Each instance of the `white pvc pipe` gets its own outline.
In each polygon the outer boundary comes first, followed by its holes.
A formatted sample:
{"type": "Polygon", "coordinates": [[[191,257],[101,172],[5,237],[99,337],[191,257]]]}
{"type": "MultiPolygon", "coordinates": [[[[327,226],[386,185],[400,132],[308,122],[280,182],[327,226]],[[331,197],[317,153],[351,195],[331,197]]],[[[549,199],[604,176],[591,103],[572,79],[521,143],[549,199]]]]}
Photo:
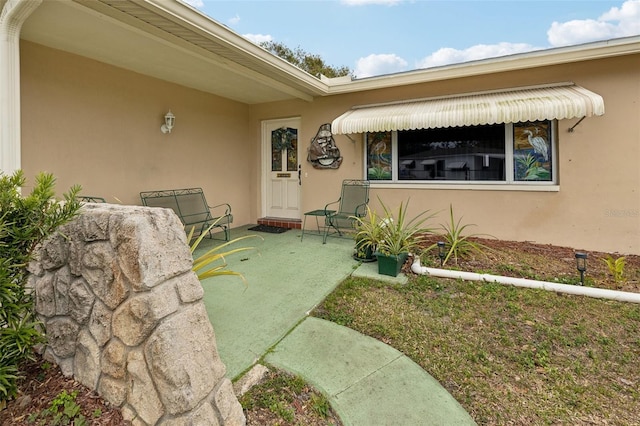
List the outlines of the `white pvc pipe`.
{"type": "Polygon", "coordinates": [[[491,282],[529,288],[541,289],[549,291],[607,299],[624,302],[640,303],[640,293],[627,292],[565,284],[493,275],[441,269],[425,267],[421,265],[419,257],[415,257],[411,267],[412,271],[417,274],[446,278],[459,279],[470,281],[480,281],[491,282]]]}

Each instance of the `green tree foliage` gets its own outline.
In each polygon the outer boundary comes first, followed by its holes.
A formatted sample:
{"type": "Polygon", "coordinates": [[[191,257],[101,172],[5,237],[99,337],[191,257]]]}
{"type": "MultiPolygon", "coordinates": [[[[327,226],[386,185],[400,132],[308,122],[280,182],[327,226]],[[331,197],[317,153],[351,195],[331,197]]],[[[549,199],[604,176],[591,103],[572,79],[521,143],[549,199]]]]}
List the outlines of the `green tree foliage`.
{"type": "Polygon", "coordinates": [[[347,66],[337,67],[327,65],[319,55],[308,53],[299,47],[292,49],[280,43],[270,41],[259,44],[264,48],[273,54],[279,57],[318,78],[322,75],[331,78],[351,75],[351,71],[347,66]]]}
{"type": "Polygon", "coordinates": [[[80,186],[74,186],[64,195],[65,201],[60,203],[54,198],[55,179],[51,174],[43,173],[36,177],[36,183],[29,196],[23,196],[19,190],[24,187],[26,180],[22,171],[17,171],[12,176],[0,175],[0,402],[15,395],[20,363],[33,357],[33,345],[44,341],[35,313],[33,296],[26,286],[28,273],[27,266],[36,246],[55,231],[57,227],[76,216],[80,208],[80,204],[76,197],[80,190],[80,186]]]}

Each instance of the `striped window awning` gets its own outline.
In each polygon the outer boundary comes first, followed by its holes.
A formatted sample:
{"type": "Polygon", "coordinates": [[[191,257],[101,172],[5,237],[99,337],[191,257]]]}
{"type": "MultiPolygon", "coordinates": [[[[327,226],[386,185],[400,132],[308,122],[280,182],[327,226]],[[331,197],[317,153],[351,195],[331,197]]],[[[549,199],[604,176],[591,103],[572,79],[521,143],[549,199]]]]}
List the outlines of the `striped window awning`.
{"type": "Polygon", "coordinates": [[[602,96],[569,82],[551,86],[539,86],[425,99],[355,107],[333,120],[331,128],[333,134],[340,134],[452,127],[521,122],[554,119],[566,119],[604,115],[604,102],[602,96]]]}

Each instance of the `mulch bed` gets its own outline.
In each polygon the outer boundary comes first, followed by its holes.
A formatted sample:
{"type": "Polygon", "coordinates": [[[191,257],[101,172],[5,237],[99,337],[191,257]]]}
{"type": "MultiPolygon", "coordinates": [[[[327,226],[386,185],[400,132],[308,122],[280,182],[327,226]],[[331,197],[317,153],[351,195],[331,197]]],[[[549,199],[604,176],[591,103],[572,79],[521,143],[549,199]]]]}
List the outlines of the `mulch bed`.
{"type": "Polygon", "coordinates": [[[37,361],[26,364],[21,370],[26,377],[19,382],[19,393],[16,399],[8,402],[7,407],[0,412],[0,425],[29,426],[44,424],[52,424],[52,418],[47,418],[46,423],[41,423],[31,418],[38,415],[51,406],[51,401],[64,390],[69,394],[77,390],[76,402],[81,408],[81,413],[86,419],[88,424],[94,426],[113,426],[128,425],[132,423],[124,421],[120,409],[111,405],[94,392],[90,390],[73,379],[64,377],[56,365],[51,366],[38,357],[37,361]]]}

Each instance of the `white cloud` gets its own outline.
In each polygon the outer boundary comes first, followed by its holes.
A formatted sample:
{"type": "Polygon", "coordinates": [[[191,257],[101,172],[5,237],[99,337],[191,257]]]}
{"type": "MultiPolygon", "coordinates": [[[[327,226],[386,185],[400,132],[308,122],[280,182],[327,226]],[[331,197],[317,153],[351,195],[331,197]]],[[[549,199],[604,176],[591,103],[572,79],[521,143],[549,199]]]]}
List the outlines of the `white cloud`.
{"type": "Polygon", "coordinates": [[[247,38],[247,39],[256,44],[259,44],[263,42],[269,42],[273,40],[272,36],[270,35],[256,34],[243,34],[243,37],[247,38]]]}
{"type": "Polygon", "coordinates": [[[378,75],[387,74],[404,71],[407,69],[408,62],[394,54],[372,54],[368,56],[358,59],[354,73],[357,78],[363,78],[378,75]]]}
{"type": "Polygon", "coordinates": [[[341,0],[341,3],[350,6],[364,6],[372,4],[377,5],[386,5],[393,6],[398,4],[403,0],[341,0]]]}
{"type": "Polygon", "coordinates": [[[227,22],[231,25],[235,25],[239,23],[241,19],[239,15],[237,13],[234,17],[230,18],[229,18],[227,22]]]}
{"type": "Polygon", "coordinates": [[[572,45],[594,41],[636,35],[640,34],[640,0],[626,0],[620,8],[614,7],[609,10],[596,19],[576,20],[564,22],[553,22],[547,33],[549,43],[553,46],[563,46],[572,45]]]}
{"type": "Polygon", "coordinates": [[[201,9],[204,7],[204,3],[203,0],[181,0],[185,3],[195,8],[201,9]]]}
{"type": "MultiPolygon", "coordinates": [[[[613,7],[596,19],[574,20],[563,22],[553,22],[547,33],[549,44],[553,47],[579,44],[593,41],[630,36],[640,35],[640,0],[627,0],[619,7],[613,7]]],[[[549,47],[539,47],[524,43],[501,42],[496,44],[478,44],[465,49],[442,48],[417,62],[416,68],[427,68],[509,55],[545,49],[549,47]]],[[[371,55],[359,59],[354,74],[359,78],[405,71],[407,67],[407,61],[394,54],[383,54],[381,55],[371,55]]],[[[342,0],[342,3],[351,5],[378,4],[397,4],[397,0],[342,0]]]]}
{"type": "Polygon", "coordinates": [[[417,63],[417,68],[427,68],[488,58],[502,56],[542,49],[525,43],[513,43],[503,42],[491,45],[480,44],[462,50],[451,48],[442,48],[421,60],[417,63]]]}

